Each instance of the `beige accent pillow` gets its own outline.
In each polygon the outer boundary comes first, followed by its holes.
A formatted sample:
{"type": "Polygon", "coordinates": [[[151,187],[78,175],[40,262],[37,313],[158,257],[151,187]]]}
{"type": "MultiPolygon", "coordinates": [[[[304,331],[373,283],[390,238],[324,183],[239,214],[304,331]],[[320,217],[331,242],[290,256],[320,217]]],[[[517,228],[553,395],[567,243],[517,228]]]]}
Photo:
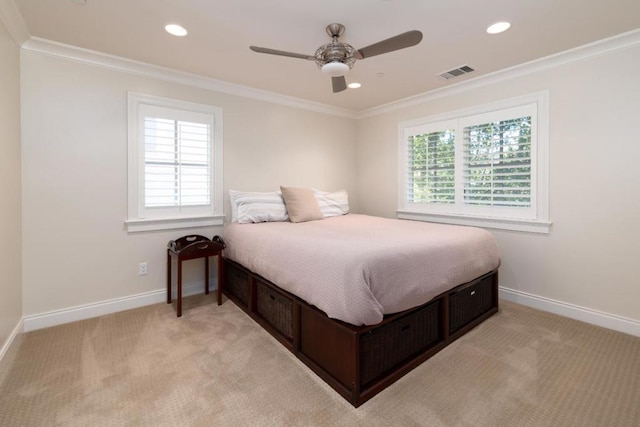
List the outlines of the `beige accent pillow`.
{"type": "Polygon", "coordinates": [[[286,205],[290,221],[294,223],[323,219],[323,214],[311,188],[305,188],[285,187],[281,186],[280,188],[286,205]]]}

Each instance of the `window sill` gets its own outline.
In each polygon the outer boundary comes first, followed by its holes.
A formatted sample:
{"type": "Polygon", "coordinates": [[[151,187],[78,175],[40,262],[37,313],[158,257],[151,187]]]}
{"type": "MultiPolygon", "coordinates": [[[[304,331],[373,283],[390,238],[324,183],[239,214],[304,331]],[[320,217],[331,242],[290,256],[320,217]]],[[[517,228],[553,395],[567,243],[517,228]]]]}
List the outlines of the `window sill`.
{"type": "Polygon", "coordinates": [[[187,228],[193,228],[224,225],[224,215],[213,215],[211,216],[185,217],[169,218],[137,219],[125,220],[126,231],[130,233],[187,228]]]}
{"type": "Polygon", "coordinates": [[[398,219],[403,219],[425,221],[461,225],[474,226],[478,227],[534,233],[545,234],[549,234],[552,223],[546,221],[484,217],[471,216],[448,214],[440,214],[420,212],[404,210],[396,210],[398,219]]]}

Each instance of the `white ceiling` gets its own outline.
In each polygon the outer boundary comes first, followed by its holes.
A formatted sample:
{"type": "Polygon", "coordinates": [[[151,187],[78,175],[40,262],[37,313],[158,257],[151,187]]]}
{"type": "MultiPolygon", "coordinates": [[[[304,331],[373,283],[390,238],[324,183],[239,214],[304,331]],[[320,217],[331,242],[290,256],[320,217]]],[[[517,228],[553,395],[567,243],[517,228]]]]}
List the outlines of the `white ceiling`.
{"type": "Polygon", "coordinates": [[[375,0],[88,0],[84,5],[72,0],[14,0],[32,36],[200,75],[224,81],[356,111],[360,111],[533,60],[635,29],[640,28],[640,0],[628,0],[375,0]],[[360,48],[409,30],[420,30],[424,35],[422,42],[414,47],[358,61],[347,76],[347,82],[358,81],[363,87],[332,94],[330,78],[322,73],[312,61],[254,53],[248,49],[253,45],[312,55],[319,46],[330,41],[325,31],[326,24],[337,22],[347,26],[342,41],[360,48]],[[476,70],[471,74],[447,81],[435,75],[466,63],[476,70]],[[511,29],[500,35],[489,35],[484,31],[488,25],[505,19],[512,23],[511,29]],[[168,35],[163,29],[167,23],[178,23],[187,28],[189,34],[182,38],[168,35]]]}

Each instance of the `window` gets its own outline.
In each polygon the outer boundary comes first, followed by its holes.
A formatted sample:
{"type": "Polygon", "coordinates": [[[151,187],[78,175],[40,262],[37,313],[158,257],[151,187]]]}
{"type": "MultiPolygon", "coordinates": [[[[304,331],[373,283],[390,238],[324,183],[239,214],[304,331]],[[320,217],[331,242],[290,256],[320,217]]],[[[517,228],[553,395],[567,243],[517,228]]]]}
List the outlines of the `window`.
{"type": "Polygon", "coordinates": [[[129,231],[144,231],[175,228],[188,228],[222,224],[223,217],[222,200],[222,110],[217,107],[129,93],[129,217],[126,223],[129,231]]]}
{"type": "Polygon", "coordinates": [[[545,233],[549,231],[548,212],[547,156],[548,149],[547,94],[543,93],[434,117],[400,124],[399,160],[400,180],[398,217],[404,218],[545,233]]]}

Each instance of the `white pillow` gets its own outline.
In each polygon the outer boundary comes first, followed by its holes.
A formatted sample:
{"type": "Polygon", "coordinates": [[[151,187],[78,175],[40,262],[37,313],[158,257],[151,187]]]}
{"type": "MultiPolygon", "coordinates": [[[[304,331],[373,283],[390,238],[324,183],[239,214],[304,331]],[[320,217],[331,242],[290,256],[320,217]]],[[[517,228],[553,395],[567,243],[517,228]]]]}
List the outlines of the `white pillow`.
{"type": "Polygon", "coordinates": [[[342,190],[334,192],[325,192],[317,189],[313,189],[313,192],[316,199],[325,218],[343,215],[349,213],[349,209],[348,194],[346,190],[342,190]]]}
{"type": "Polygon", "coordinates": [[[287,221],[289,219],[284,201],[282,195],[276,192],[242,192],[233,190],[229,190],[232,214],[232,222],[244,223],[273,222],[287,221]]]}

